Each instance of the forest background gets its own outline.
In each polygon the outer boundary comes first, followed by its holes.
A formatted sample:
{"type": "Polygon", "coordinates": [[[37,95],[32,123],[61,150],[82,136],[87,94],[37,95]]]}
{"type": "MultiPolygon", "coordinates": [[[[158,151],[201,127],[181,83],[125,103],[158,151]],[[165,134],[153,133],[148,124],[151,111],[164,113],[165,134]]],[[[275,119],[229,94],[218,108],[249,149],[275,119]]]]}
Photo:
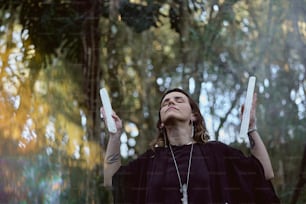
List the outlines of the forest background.
{"type": "Polygon", "coordinates": [[[276,191],[283,203],[306,203],[306,160],[302,161],[306,142],[306,92],[306,0],[146,0],[111,0],[0,0],[0,166],[0,203],[112,203],[111,191],[103,187],[103,162],[108,136],[99,113],[100,107],[99,88],[106,87],[110,93],[113,107],[123,121],[124,128],[121,140],[121,152],[124,164],[146,150],[156,134],[156,124],[160,97],[165,90],[175,87],[185,88],[198,103],[206,120],[212,140],[217,140],[239,148],[248,155],[248,139],[238,137],[240,122],[240,108],[245,99],[248,77],[257,76],[256,91],[258,95],[257,121],[259,131],[268,149],[275,172],[274,184],[276,191]]]}

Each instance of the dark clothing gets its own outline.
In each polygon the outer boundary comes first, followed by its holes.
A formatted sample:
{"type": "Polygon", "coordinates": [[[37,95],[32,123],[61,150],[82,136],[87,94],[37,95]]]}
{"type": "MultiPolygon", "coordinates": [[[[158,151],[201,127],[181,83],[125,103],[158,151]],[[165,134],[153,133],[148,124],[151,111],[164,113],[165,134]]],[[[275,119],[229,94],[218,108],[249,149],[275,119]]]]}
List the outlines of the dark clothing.
{"type": "MultiPolygon", "coordinates": [[[[240,203],[280,203],[277,197],[270,181],[265,180],[263,168],[259,161],[254,156],[248,157],[244,156],[241,151],[238,150],[219,142],[209,142],[205,144],[194,144],[193,156],[191,161],[190,178],[188,188],[188,200],[190,204],[223,203],[233,204],[240,203]]],[[[181,194],[179,190],[180,186],[174,163],[169,148],[157,148],[154,150],[149,150],[137,159],[131,162],[126,166],[121,166],[113,177],[114,195],[115,203],[151,204],[164,203],[181,203],[181,194]]],[[[182,183],[186,183],[190,149],[192,145],[184,145],[182,146],[172,146],[182,181],[182,183]]]]}

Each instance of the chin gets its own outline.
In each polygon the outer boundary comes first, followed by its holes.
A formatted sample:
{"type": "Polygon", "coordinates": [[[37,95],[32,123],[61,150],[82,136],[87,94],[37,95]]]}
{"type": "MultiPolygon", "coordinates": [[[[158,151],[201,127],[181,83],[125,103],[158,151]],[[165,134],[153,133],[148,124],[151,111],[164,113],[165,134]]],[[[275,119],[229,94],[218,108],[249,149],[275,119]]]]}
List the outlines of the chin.
{"type": "Polygon", "coordinates": [[[169,117],[168,117],[163,120],[163,123],[166,125],[174,125],[178,120],[179,122],[180,118],[173,116],[169,117]]]}

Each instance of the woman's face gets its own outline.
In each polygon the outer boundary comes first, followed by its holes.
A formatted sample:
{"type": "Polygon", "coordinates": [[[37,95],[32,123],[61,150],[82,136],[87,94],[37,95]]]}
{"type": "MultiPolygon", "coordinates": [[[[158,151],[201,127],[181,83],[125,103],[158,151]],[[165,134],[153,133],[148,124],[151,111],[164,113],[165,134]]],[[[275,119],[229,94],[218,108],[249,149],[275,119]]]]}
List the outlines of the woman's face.
{"type": "Polygon", "coordinates": [[[178,92],[171,92],[165,96],[161,103],[160,113],[161,121],[162,123],[167,124],[176,121],[188,121],[192,120],[193,115],[192,112],[188,97],[182,93],[178,92]]]}

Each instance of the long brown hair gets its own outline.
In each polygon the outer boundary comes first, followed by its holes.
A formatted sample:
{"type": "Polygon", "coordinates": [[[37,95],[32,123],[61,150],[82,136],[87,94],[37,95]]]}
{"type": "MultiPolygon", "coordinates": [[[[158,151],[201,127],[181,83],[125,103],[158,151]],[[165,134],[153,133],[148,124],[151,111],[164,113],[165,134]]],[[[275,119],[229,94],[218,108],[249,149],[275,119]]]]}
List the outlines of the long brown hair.
{"type": "MultiPolygon", "coordinates": [[[[197,103],[192,99],[188,93],[183,90],[179,88],[175,88],[169,90],[164,93],[160,101],[160,105],[166,95],[172,92],[178,92],[182,93],[187,96],[190,105],[193,113],[196,119],[193,123],[194,127],[194,135],[193,139],[198,143],[205,143],[209,140],[208,130],[207,130],[205,121],[201,113],[197,103]]],[[[161,123],[160,110],[159,111],[159,118],[157,122],[157,126],[158,132],[156,139],[151,143],[151,147],[153,148],[158,147],[162,147],[167,146],[165,145],[169,143],[164,139],[168,140],[166,136],[166,132],[164,127],[161,127],[161,123]]]]}

